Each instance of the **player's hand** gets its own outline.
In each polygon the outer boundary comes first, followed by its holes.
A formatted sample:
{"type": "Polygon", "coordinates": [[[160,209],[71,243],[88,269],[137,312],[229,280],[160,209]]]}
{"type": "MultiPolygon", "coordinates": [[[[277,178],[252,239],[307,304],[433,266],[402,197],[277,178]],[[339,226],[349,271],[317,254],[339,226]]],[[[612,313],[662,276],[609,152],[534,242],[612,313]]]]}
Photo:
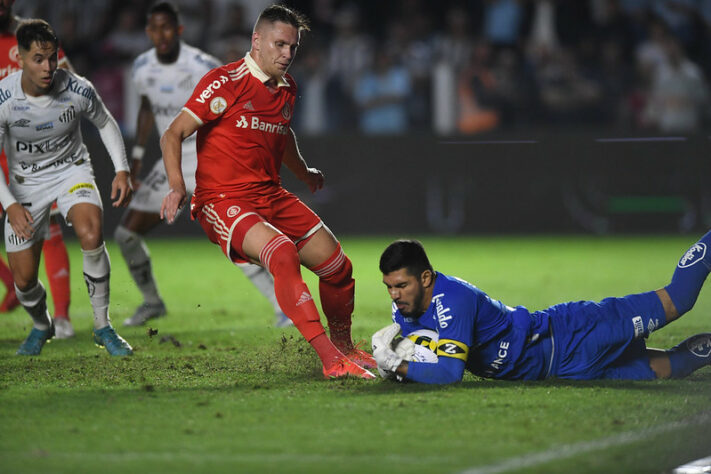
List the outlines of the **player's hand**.
{"type": "Polygon", "coordinates": [[[182,189],[171,189],[164,198],[161,206],[160,215],[162,219],[166,219],[169,224],[173,223],[178,212],[186,203],[186,191],[183,185],[182,189]]]}
{"type": "Polygon", "coordinates": [[[394,323],[376,332],[372,337],[372,344],[373,356],[377,363],[380,374],[384,377],[393,377],[395,372],[402,362],[402,358],[392,350],[391,345],[394,338],[400,331],[400,327],[398,323],[394,323]]]}
{"type": "Polygon", "coordinates": [[[113,201],[113,207],[124,207],[128,205],[131,199],[133,192],[130,176],[127,171],[118,171],[112,182],[111,194],[110,197],[113,201]]]}
{"type": "Polygon", "coordinates": [[[15,234],[19,237],[27,240],[31,238],[35,230],[32,225],[34,222],[31,213],[23,206],[16,202],[6,208],[7,218],[15,234]]]}
{"type": "Polygon", "coordinates": [[[312,193],[323,188],[325,178],[322,172],[315,168],[307,168],[303,181],[309,188],[312,193]]]}

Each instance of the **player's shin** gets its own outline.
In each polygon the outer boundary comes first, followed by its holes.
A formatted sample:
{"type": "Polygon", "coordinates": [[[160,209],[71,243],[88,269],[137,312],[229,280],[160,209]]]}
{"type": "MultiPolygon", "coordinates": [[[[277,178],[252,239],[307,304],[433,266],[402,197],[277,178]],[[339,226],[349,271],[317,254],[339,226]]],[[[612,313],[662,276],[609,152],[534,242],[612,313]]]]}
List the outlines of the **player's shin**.
{"type": "Polygon", "coordinates": [[[319,278],[319,289],[323,311],[328,322],[330,338],[340,350],[346,352],[353,348],[351,336],[351,317],[354,307],[355,282],[352,276],[352,265],[339,244],[337,249],[326,261],[311,269],[319,278]]]}
{"type": "Polygon", "coordinates": [[[70,292],[69,269],[69,259],[64,241],[62,235],[61,226],[55,222],[51,222],[49,227],[50,237],[44,241],[43,248],[45,267],[54,304],[54,318],[69,318],[70,292]]]}
{"type": "Polygon", "coordinates": [[[91,250],[82,250],[83,256],[83,263],[84,277],[93,311],[94,315],[94,329],[100,329],[110,324],[108,313],[110,290],[110,260],[104,244],[103,243],[98,248],[91,250]]]}
{"type": "Polygon", "coordinates": [[[51,324],[51,318],[48,312],[46,302],[46,292],[44,287],[40,281],[37,281],[36,285],[26,291],[22,291],[15,286],[15,290],[20,303],[28,313],[32,319],[34,328],[44,331],[50,328],[51,324]]]}
{"type": "Polygon", "coordinates": [[[711,333],[694,335],[666,352],[669,358],[671,369],[671,378],[677,378],[686,377],[698,369],[711,364],[711,333]]]}
{"type": "Polygon", "coordinates": [[[711,269],[711,231],[706,234],[682,256],[675,270],[670,284],[665,287],[674,304],[679,315],[682,315],[691,309],[695,303],[703,285],[711,269]]]}
{"type": "Polygon", "coordinates": [[[151,304],[162,304],[162,300],[152,271],[152,267],[150,255],[147,247],[141,236],[123,226],[118,226],[115,232],[114,237],[121,251],[123,257],[129,269],[130,274],[140,291],[146,303],[151,304]]]}
{"type": "Polygon", "coordinates": [[[278,235],[268,242],[260,252],[260,260],[269,270],[274,278],[274,288],[277,299],[282,309],[292,320],[297,328],[303,336],[315,349],[323,364],[327,368],[344,355],[327,339],[311,294],[303,280],[300,271],[300,263],[296,247],[288,238],[282,235],[278,235]]]}

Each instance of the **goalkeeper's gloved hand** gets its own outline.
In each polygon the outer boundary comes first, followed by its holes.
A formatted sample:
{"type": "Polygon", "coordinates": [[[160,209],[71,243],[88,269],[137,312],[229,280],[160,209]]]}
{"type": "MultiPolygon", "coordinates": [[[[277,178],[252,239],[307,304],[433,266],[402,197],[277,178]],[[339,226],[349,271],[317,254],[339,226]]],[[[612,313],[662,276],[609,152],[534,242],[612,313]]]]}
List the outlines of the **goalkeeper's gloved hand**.
{"type": "Polygon", "coordinates": [[[393,339],[400,331],[400,326],[396,322],[376,332],[372,337],[372,344],[373,356],[376,361],[380,375],[384,378],[390,378],[395,376],[395,372],[403,360],[391,347],[393,339]]]}

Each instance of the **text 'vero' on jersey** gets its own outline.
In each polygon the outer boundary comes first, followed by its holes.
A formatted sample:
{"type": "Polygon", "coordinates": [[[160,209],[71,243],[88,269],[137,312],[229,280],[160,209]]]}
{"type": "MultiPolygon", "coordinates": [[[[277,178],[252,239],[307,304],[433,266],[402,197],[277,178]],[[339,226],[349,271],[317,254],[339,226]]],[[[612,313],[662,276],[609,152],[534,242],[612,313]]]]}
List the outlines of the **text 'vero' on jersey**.
{"type": "Polygon", "coordinates": [[[202,78],[183,110],[187,111],[202,125],[197,134],[198,166],[196,176],[196,190],[194,196],[199,203],[224,193],[239,194],[259,186],[280,185],[279,171],[287,142],[296,94],[296,83],[287,73],[272,90],[263,83],[269,78],[258,67],[248,54],[242,60],[214,69],[202,78]]]}
{"type": "Polygon", "coordinates": [[[83,142],[80,127],[80,119],[83,115],[98,128],[102,127],[111,117],[90,81],[63,69],[58,69],[55,74],[52,88],[48,94],[35,98],[26,96],[21,87],[21,71],[12,74],[0,82],[0,137],[7,155],[11,181],[40,183],[52,179],[56,174],[76,163],[89,160],[89,154],[83,142]]]}

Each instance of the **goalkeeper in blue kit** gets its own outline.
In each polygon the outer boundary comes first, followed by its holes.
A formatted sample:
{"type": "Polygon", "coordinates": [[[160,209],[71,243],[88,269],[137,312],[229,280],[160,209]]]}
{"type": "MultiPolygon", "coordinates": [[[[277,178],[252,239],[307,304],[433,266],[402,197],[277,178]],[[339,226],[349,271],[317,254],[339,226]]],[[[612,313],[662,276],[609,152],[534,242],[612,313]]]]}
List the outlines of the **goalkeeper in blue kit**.
{"type": "Polygon", "coordinates": [[[380,372],[388,377],[417,382],[444,384],[461,381],[465,369],[481,377],[500,379],[538,380],[548,378],[649,380],[659,378],[681,378],[711,363],[711,333],[695,335],[668,350],[647,348],[645,342],[650,333],[677,319],[692,308],[711,268],[711,232],[708,232],[682,256],[668,285],[658,290],[616,298],[607,298],[599,302],[583,301],[559,304],[540,311],[531,312],[522,306],[512,308],[492,298],[466,281],[434,271],[421,243],[411,240],[399,240],[388,246],[381,256],[380,269],[392,301],[392,324],[375,333],[372,338],[373,354],[380,372]],[[405,361],[392,347],[392,340],[400,333],[405,336],[422,328],[438,332],[435,352],[438,357],[436,363],[405,361]]]}

